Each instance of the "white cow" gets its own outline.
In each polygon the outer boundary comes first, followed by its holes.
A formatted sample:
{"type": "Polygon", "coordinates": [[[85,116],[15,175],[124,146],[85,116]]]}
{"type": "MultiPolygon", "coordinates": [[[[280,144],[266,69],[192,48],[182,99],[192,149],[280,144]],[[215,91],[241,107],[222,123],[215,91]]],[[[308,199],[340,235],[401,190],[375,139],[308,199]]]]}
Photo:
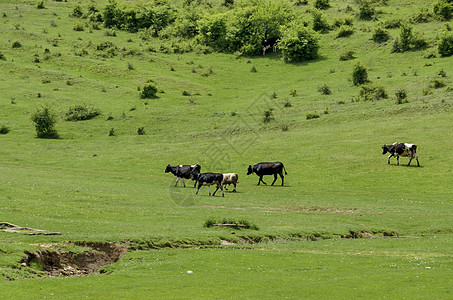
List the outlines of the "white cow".
{"type": "Polygon", "coordinates": [[[224,173],[223,176],[222,185],[226,191],[227,189],[226,185],[233,184],[234,186],[234,188],[232,192],[236,192],[236,185],[238,181],[238,174],[236,173],[224,173]]]}

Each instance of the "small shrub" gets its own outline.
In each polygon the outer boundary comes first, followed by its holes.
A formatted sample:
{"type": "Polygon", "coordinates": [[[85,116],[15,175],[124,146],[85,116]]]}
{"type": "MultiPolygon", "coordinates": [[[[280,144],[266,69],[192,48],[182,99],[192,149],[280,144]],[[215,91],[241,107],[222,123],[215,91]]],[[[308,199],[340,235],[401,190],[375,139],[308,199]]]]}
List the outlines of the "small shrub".
{"type": "Polygon", "coordinates": [[[273,108],[269,108],[269,109],[264,111],[263,123],[268,123],[274,120],[275,120],[273,113],[273,108]]]}
{"type": "Polygon", "coordinates": [[[388,95],[383,86],[377,86],[369,84],[364,84],[359,86],[359,99],[363,101],[368,101],[384,99],[388,98],[388,95]]]}
{"type": "Polygon", "coordinates": [[[191,96],[191,93],[184,90],[182,93],[183,96],[191,96]]]}
{"type": "Polygon", "coordinates": [[[436,89],[442,88],[446,86],[443,80],[437,79],[438,78],[434,79],[433,78],[431,86],[436,89]]]}
{"type": "Polygon", "coordinates": [[[22,46],[22,44],[18,41],[17,40],[12,43],[12,48],[21,48],[22,46]]]}
{"type": "Polygon", "coordinates": [[[283,131],[285,132],[289,130],[289,125],[285,124],[281,125],[282,132],[283,131]]]}
{"type": "Polygon", "coordinates": [[[35,124],[36,133],[38,138],[49,139],[58,139],[59,135],[55,129],[56,117],[50,110],[48,107],[43,107],[32,114],[31,119],[35,124]]]}
{"type": "Polygon", "coordinates": [[[315,9],[315,10],[312,11],[313,25],[313,30],[317,31],[318,32],[326,32],[330,30],[330,27],[328,23],[325,15],[320,11],[315,9]]]}
{"type": "Polygon", "coordinates": [[[401,52],[404,52],[409,50],[411,46],[412,38],[413,38],[412,27],[409,25],[402,25],[401,27],[400,38],[401,52]]]}
{"type": "Polygon", "coordinates": [[[321,117],[318,115],[320,114],[314,113],[306,113],[306,119],[309,120],[317,118],[321,117]]]}
{"type": "Polygon", "coordinates": [[[453,34],[446,32],[444,32],[441,36],[438,45],[438,53],[443,57],[445,57],[453,55],[453,34]]]}
{"type": "Polygon", "coordinates": [[[287,98],[283,104],[283,106],[287,108],[292,107],[292,104],[287,98]]]}
{"type": "Polygon", "coordinates": [[[277,97],[277,93],[275,90],[270,96],[271,99],[276,99],[277,97]]]}
{"type": "Polygon", "coordinates": [[[297,90],[296,89],[292,89],[291,91],[290,89],[290,94],[292,97],[296,97],[297,95],[297,90]]]}
{"type": "Polygon", "coordinates": [[[6,125],[1,125],[0,128],[0,134],[8,134],[10,130],[6,125]]]}
{"type": "Polygon", "coordinates": [[[51,80],[48,78],[43,78],[41,81],[42,84],[46,84],[51,83],[51,80]]]}
{"type": "Polygon", "coordinates": [[[382,26],[379,26],[375,27],[373,32],[372,39],[374,42],[381,43],[386,42],[390,37],[390,35],[387,30],[385,30],[382,26]]]}
{"type": "Polygon", "coordinates": [[[41,0],[37,1],[36,5],[37,9],[44,9],[45,7],[45,5],[44,0],[41,0]]]}
{"type": "Polygon", "coordinates": [[[318,88],[318,90],[321,94],[326,95],[330,95],[331,93],[330,87],[326,84],[324,84],[318,88]]]}
{"type": "Polygon", "coordinates": [[[444,78],[447,76],[446,72],[442,69],[438,72],[438,76],[440,76],[444,78]]]}
{"type": "Polygon", "coordinates": [[[73,30],[76,31],[84,31],[84,25],[80,23],[76,23],[73,27],[73,30]]]}
{"type": "Polygon", "coordinates": [[[425,96],[433,94],[432,90],[429,88],[425,88],[424,90],[423,88],[422,95],[423,95],[425,96]]]}
{"type": "Polygon", "coordinates": [[[344,61],[351,60],[355,58],[355,52],[351,50],[347,50],[349,51],[342,52],[339,57],[340,62],[341,61],[344,61]]]}
{"type": "Polygon", "coordinates": [[[432,16],[429,12],[427,8],[422,8],[414,15],[410,17],[410,22],[415,24],[416,23],[425,23],[429,22],[432,18],[432,16]]]}
{"type": "Polygon", "coordinates": [[[6,58],[5,55],[0,51],[0,60],[4,60],[5,62],[6,58]]]}
{"type": "Polygon", "coordinates": [[[65,120],[68,121],[79,121],[88,120],[92,119],[101,114],[100,110],[96,108],[89,108],[85,105],[75,105],[74,107],[70,107],[68,111],[65,115],[65,120]]]}
{"type": "Polygon", "coordinates": [[[226,218],[222,219],[209,218],[204,224],[203,227],[208,228],[216,226],[221,227],[226,227],[236,229],[236,230],[245,229],[259,230],[258,226],[246,220],[240,220],[230,219],[226,218]]]}
{"type": "Polygon", "coordinates": [[[83,12],[82,7],[78,4],[73,8],[72,15],[73,16],[79,18],[83,16],[83,12]]]}
{"type": "Polygon", "coordinates": [[[256,72],[257,72],[255,65],[254,67],[253,65],[250,71],[251,72],[255,73],[256,72]]]}
{"type": "Polygon", "coordinates": [[[450,0],[439,0],[434,4],[433,9],[434,14],[438,16],[440,19],[445,20],[449,20],[452,18],[453,14],[453,2],[450,0]]]}
{"type": "Polygon", "coordinates": [[[316,9],[326,9],[330,7],[329,0],[315,0],[315,1],[313,5],[316,9]]]}
{"type": "Polygon", "coordinates": [[[128,62],[127,67],[128,70],[134,70],[135,69],[132,63],[128,62]]]}
{"type": "Polygon", "coordinates": [[[359,18],[362,20],[370,20],[374,18],[375,14],[375,9],[372,4],[371,1],[365,0],[358,0],[359,10],[359,18]]]}
{"type": "Polygon", "coordinates": [[[154,83],[149,81],[149,82],[146,83],[141,90],[140,94],[140,98],[145,99],[149,99],[156,98],[156,93],[157,95],[158,90],[154,83]]]}
{"type": "Polygon", "coordinates": [[[137,134],[140,135],[145,135],[146,134],[144,128],[145,127],[139,127],[137,131],[137,134]]]}
{"type": "Polygon", "coordinates": [[[407,97],[407,93],[405,89],[399,89],[395,92],[396,98],[396,102],[397,104],[401,104],[408,103],[407,97]]]}
{"type": "Polygon", "coordinates": [[[115,131],[113,127],[110,129],[110,130],[108,135],[111,136],[115,136],[115,131]]]}
{"type": "Polygon", "coordinates": [[[346,25],[341,25],[337,34],[337,38],[346,37],[347,37],[353,34],[354,32],[354,28],[352,26],[346,25]]]}
{"type": "Polygon", "coordinates": [[[366,67],[363,66],[359,63],[355,65],[352,76],[353,82],[353,84],[357,86],[360,85],[364,84],[368,82],[368,76],[366,67]]]}

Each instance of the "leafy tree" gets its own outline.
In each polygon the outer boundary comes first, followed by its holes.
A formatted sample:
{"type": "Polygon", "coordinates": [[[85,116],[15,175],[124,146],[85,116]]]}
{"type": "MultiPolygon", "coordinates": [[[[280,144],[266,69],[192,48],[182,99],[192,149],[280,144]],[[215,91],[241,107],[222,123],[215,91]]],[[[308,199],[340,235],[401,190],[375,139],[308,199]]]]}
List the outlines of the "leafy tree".
{"type": "Polygon", "coordinates": [[[56,122],[56,117],[50,110],[46,105],[32,114],[31,119],[35,124],[36,132],[38,138],[51,139],[58,139],[59,135],[54,127],[56,122]]]}
{"type": "Polygon", "coordinates": [[[281,40],[279,47],[282,51],[283,59],[286,62],[296,62],[314,59],[314,58],[318,57],[319,43],[319,38],[317,33],[310,29],[304,26],[298,22],[292,22],[288,27],[284,28],[281,40]]]}
{"type": "Polygon", "coordinates": [[[368,82],[368,76],[366,67],[363,66],[359,63],[357,63],[354,68],[352,76],[353,78],[353,84],[358,86],[364,84],[368,82]]]}

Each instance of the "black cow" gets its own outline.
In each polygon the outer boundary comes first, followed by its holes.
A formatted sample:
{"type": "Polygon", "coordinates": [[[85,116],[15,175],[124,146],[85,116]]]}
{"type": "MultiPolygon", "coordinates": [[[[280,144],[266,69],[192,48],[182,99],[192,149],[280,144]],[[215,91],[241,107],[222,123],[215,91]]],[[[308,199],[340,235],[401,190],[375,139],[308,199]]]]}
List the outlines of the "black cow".
{"type": "Polygon", "coordinates": [[[276,52],[277,47],[280,40],[280,38],[278,37],[275,37],[267,39],[262,42],[262,50],[263,56],[265,56],[266,50],[272,47],[273,48],[273,52],[276,52]]]}
{"type": "Polygon", "coordinates": [[[417,162],[417,166],[420,166],[417,153],[416,152],[417,146],[414,144],[400,143],[396,143],[396,142],[391,145],[384,145],[382,146],[383,152],[382,154],[391,153],[388,157],[388,164],[390,164],[390,158],[394,156],[398,157],[397,158],[397,165],[399,165],[399,156],[405,157],[409,157],[409,161],[408,166],[410,165],[411,161],[415,158],[417,162]]]}
{"type": "Polygon", "coordinates": [[[224,197],[224,191],[222,185],[223,178],[223,174],[219,173],[195,173],[194,176],[197,181],[198,179],[198,186],[196,194],[198,194],[199,189],[203,186],[208,186],[209,195],[211,195],[210,188],[211,185],[216,185],[216,189],[213,194],[213,197],[219,188],[222,192],[222,197],[224,197]]]}
{"type": "Polygon", "coordinates": [[[283,163],[279,162],[262,162],[252,166],[250,165],[249,164],[247,175],[249,175],[253,173],[255,173],[259,176],[259,180],[258,184],[259,186],[261,181],[265,184],[266,184],[263,180],[263,176],[266,175],[274,175],[274,180],[271,185],[273,185],[277,179],[277,174],[281,176],[282,182],[282,186],[284,185],[284,181],[283,170],[285,171],[285,175],[287,175],[286,169],[284,167],[283,163]]]}
{"type": "Polygon", "coordinates": [[[195,180],[195,182],[194,186],[195,188],[197,182],[194,176],[192,175],[195,173],[199,173],[201,170],[201,166],[197,164],[193,164],[195,165],[181,165],[175,166],[167,165],[166,170],[165,168],[165,173],[171,172],[173,175],[177,177],[176,181],[175,186],[176,187],[179,180],[181,180],[185,188],[185,185],[184,178],[186,179],[190,179],[195,180]]]}

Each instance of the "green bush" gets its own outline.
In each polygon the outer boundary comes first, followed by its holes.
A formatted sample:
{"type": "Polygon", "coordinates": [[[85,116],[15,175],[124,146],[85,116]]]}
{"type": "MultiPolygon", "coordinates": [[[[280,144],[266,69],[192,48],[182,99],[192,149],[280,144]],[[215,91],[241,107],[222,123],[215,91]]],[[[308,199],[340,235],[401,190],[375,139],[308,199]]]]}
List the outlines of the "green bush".
{"type": "Polygon", "coordinates": [[[73,30],[76,31],[84,31],[84,25],[80,23],[76,23],[75,25],[74,23],[73,30]]]}
{"type": "Polygon", "coordinates": [[[268,123],[274,120],[275,120],[273,113],[273,108],[270,108],[266,110],[265,109],[263,119],[263,123],[268,123]]]}
{"type": "Polygon", "coordinates": [[[306,113],[306,119],[308,120],[318,118],[320,117],[319,114],[315,113],[306,113]]]}
{"type": "Polygon", "coordinates": [[[22,44],[18,41],[17,40],[12,43],[12,48],[21,48],[22,46],[22,44]]]}
{"type": "Polygon", "coordinates": [[[140,135],[146,135],[146,133],[144,129],[144,127],[139,127],[137,131],[137,134],[140,135]]]}
{"type": "Polygon", "coordinates": [[[330,27],[327,21],[327,19],[323,12],[319,10],[316,9],[312,11],[313,25],[313,30],[317,31],[318,32],[326,32],[330,30],[330,27]]]}
{"type": "Polygon", "coordinates": [[[438,45],[438,53],[443,57],[445,57],[453,55],[453,34],[452,34],[448,32],[444,32],[441,36],[438,45]]]}
{"type": "Polygon", "coordinates": [[[368,84],[364,84],[359,86],[359,99],[363,101],[370,101],[374,100],[387,99],[388,95],[384,88],[385,87],[368,84]]]}
{"type": "Polygon", "coordinates": [[[363,66],[359,63],[357,63],[354,68],[353,71],[352,77],[353,81],[353,84],[357,86],[360,85],[364,84],[368,82],[368,76],[366,67],[363,66]]]}
{"type": "Polygon", "coordinates": [[[56,117],[50,110],[49,108],[45,106],[38,110],[32,114],[31,119],[35,124],[36,133],[38,138],[51,139],[58,139],[59,135],[55,129],[56,117]]]}
{"type": "Polygon", "coordinates": [[[390,37],[389,32],[382,27],[384,26],[379,25],[375,27],[373,31],[372,39],[374,42],[381,43],[386,42],[390,37]]]}
{"type": "Polygon", "coordinates": [[[428,10],[427,8],[422,8],[413,16],[411,16],[410,21],[412,23],[425,23],[429,22],[432,18],[432,16],[428,10]]]}
{"type": "Polygon", "coordinates": [[[355,52],[351,50],[347,50],[347,51],[342,52],[339,57],[340,62],[341,61],[344,61],[351,60],[355,58],[355,52]]]}
{"type": "Polygon", "coordinates": [[[315,0],[315,1],[313,5],[316,9],[326,9],[330,7],[329,0],[315,0]]]}
{"type": "Polygon", "coordinates": [[[370,20],[374,18],[375,14],[375,9],[371,2],[372,1],[364,0],[357,0],[357,1],[359,8],[359,18],[362,20],[370,20]]]}
{"type": "Polygon", "coordinates": [[[284,29],[281,40],[279,44],[279,48],[281,49],[282,53],[283,60],[288,63],[289,62],[297,62],[314,59],[318,57],[319,43],[319,38],[317,34],[313,31],[308,28],[294,22],[284,29]]]}
{"type": "Polygon", "coordinates": [[[323,95],[330,95],[332,93],[329,86],[326,84],[322,84],[324,85],[321,85],[318,89],[319,92],[323,95]]]}
{"type": "Polygon", "coordinates": [[[90,109],[85,105],[75,105],[74,107],[70,107],[68,112],[65,115],[65,120],[68,121],[77,121],[88,120],[92,119],[101,114],[100,110],[96,108],[92,108],[90,109]]]}
{"type": "Polygon", "coordinates": [[[38,2],[37,0],[36,7],[39,9],[43,9],[45,8],[45,4],[44,0],[39,0],[38,2]]]}
{"type": "Polygon", "coordinates": [[[407,95],[407,91],[404,89],[398,89],[395,93],[397,101],[396,99],[396,103],[398,104],[401,104],[408,103],[407,95]]]}
{"type": "Polygon", "coordinates": [[[149,81],[143,87],[140,93],[140,98],[145,99],[157,98],[156,97],[156,93],[157,95],[158,90],[154,83],[149,81]]]}
{"type": "Polygon", "coordinates": [[[354,28],[352,26],[346,25],[341,25],[337,34],[337,38],[346,37],[347,37],[353,34],[354,32],[354,28]]]}
{"type": "Polygon", "coordinates": [[[1,125],[0,128],[0,134],[5,134],[9,133],[10,129],[5,125],[1,125]]]}
{"type": "Polygon", "coordinates": [[[434,4],[433,9],[434,14],[438,16],[441,19],[445,20],[449,20],[452,18],[453,14],[453,1],[451,0],[439,0],[434,4]]]}
{"type": "Polygon", "coordinates": [[[402,52],[408,51],[410,49],[413,36],[412,30],[412,26],[405,24],[401,26],[400,37],[400,43],[401,47],[400,47],[402,52]]]}
{"type": "Polygon", "coordinates": [[[83,16],[83,12],[82,7],[78,4],[73,8],[72,15],[73,16],[79,18],[83,16]]]}
{"type": "Polygon", "coordinates": [[[5,62],[6,58],[5,55],[0,51],[0,60],[4,60],[5,62]]]}

